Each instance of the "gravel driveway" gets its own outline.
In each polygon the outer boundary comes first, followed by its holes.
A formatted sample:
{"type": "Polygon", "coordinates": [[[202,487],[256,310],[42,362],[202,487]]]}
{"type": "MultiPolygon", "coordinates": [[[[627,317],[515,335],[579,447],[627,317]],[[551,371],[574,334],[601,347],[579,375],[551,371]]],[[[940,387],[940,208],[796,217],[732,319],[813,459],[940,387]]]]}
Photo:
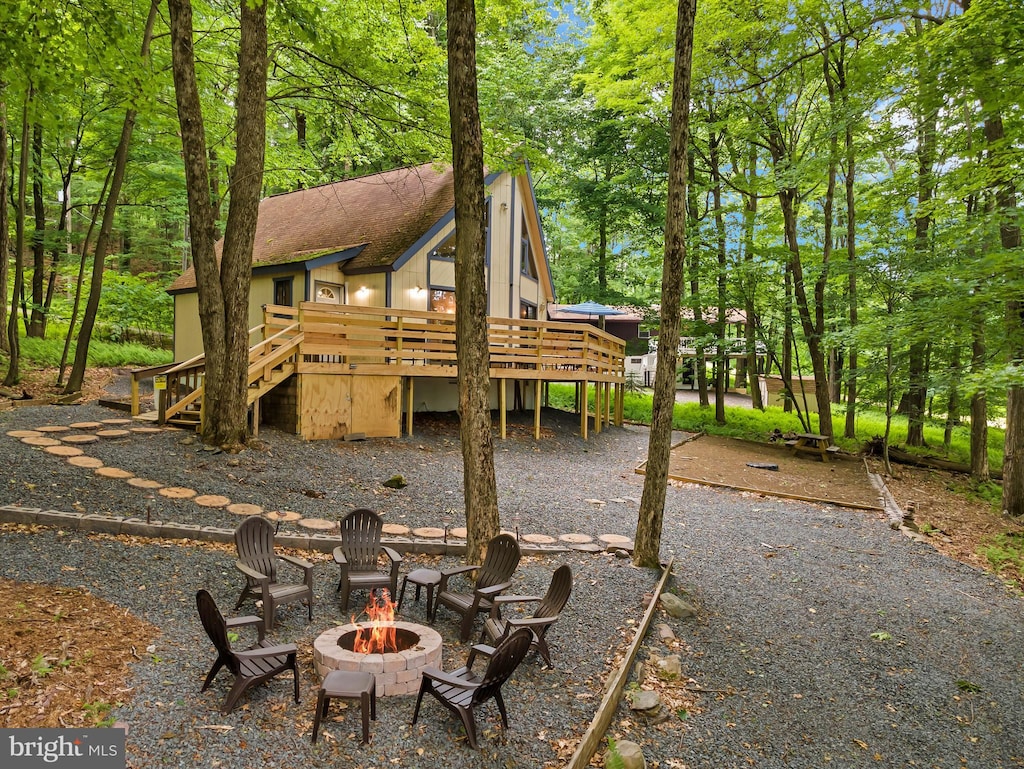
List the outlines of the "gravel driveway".
{"type": "MultiPolygon", "coordinates": [[[[609,736],[641,743],[650,767],[1010,767],[1024,765],[1024,639],[1020,600],[995,579],[891,531],[881,515],[689,486],[668,489],[662,556],[675,556],[674,583],[700,610],[695,621],[658,616],[684,645],[682,686],[696,704],[658,724],[619,707],[609,736]]],[[[105,536],[41,530],[5,532],[0,539],[0,575],[15,579],[84,587],[160,626],[155,652],[135,664],[134,696],[114,714],[127,724],[130,766],[291,767],[321,766],[506,767],[560,766],[594,713],[615,656],[625,645],[658,576],[611,555],[573,552],[523,560],[515,592],[542,592],[555,565],[570,563],[576,580],[568,611],[550,635],[556,668],[544,671],[531,657],[506,689],[511,729],[502,737],[492,705],[480,715],[480,752],[465,747],[459,722],[433,701],[426,702],[418,725],[409,726],[414,698],[381,699],[370,746],[358,746],[358,715],[346,710],[316,746],[309,743],[316,687],[308,646],[317,633],[343,621],[333,596],[337,567],[323,561],[317,570],[318,602],[312,625],[299,608],[284,608],[275,637],[298,642],[304,655],[303,700],[295,707],[285,680],[247,694],[246,706],[224,717],[216,709],[227,688],[226,676],[202,695],[198,690],[213,655],[195,617],[194,591],[205,586],[228,611],[240,587],[227,548],[130,541],[105,536]]],[[[461,473],[457,433],[449,419],[418,421],[416,436],[394,440],[307,443],[279,432],[264,431],[262,448],[231,457],[181,443],[183,433],[168,432],[91,444],[85,453],[149,479],[308,516],[338,518],[355,505],[377,508],[387,521],[416,527],[462,524],[461,473]],[[398,472],[410,483],[402,490],[384,489],[380,483],[398,472]]],[[[523,533],[632,534],[643,480],[633,470],[646,454],[646,429],[614,428],[582,442],[572,418],[545,414],[546,439],[534,442],[527,425],[513,425],[511,439],[495,442],[502,526],[523,533]]],[[[137,515],[232,527],[239,517],[146,493],[0,435],[7,476],[1,504],[137,515]]],[[[118,416],[97,406],[22,408],[0,415],[2,431],[118,416]]],[[[446,668],[464,659],[466,648],[454,640],[455,616],[440,609],[437,626],[446,639],[446,668]]],[[[649,634],[642,655],[666,652],[656,633],[649,634]]],[[[403,572],[439,558],[408,557],[403,572]]],[[[422,620],[422,604],[412,610],[413,621],[422,620]]]]}

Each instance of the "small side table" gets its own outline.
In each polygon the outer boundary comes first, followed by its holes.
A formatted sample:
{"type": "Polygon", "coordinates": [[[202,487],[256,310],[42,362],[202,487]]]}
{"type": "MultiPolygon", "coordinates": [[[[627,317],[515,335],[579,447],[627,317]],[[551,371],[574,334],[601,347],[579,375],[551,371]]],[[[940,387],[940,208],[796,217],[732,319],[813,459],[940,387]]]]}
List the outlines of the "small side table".
{"type": "Polygon", "coordinates": [[[438,570],[423,568],[412,571],[403,578],[397,608],[400,613],[408,581],[416,586],[415,595],[415,601],[419,601],[421,588],[426,586],[426,612],[428,620],[432,622],[434,609],[433,600],[434,587],[440,583],[442,575],[438,570]]]}
{"type": "Polygon", "coordinates": [[[376,684],[374,674],[367,672],[345,671],[331,671],[324,679],[319,690],[311,742],[316,743],[321,719],[326,716],[331,698],[359,700],[362,720],[363,743],[368,743],[370,738],[370,719],[376,720],[375,688],[376,684]]]}

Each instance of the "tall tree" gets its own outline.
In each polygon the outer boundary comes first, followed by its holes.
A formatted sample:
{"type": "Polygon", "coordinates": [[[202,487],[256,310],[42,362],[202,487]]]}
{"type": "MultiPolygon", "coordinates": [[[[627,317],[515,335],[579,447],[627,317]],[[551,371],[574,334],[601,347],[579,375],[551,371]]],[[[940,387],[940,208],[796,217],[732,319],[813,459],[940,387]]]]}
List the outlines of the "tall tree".
{"type": "Polygon", "coordinates": [[[229,207],[221,256],[219,261],[214,248],[216,239],[215,202],[212,198],[205,127],[197,82],[191,0],[168,0],[174,82],[184,155],[192,251],[195,266],[205,359],[202,441],[236,451],[247,442],[248,306],[253,246],[264,167],[266,122],[267,54],[267,0],[242,0],[240,12],[240,39],[238,53],[238,82],[235,103],[235,162],[231,177],[229,207]]]}
{"type": "Polygon", "coordinates": [[[476,14],[473,0],[447,0],[448,42],[448,86],[455,195],[456,348],[458,367],[460,429],[467,528],[467,559],[477,563],[488,541],[500,532],[489,396],[490,392],[485,257],[485,203],[483,145],[477,90],[476,48],[476,14]]]}
{"type": "Polygon", "coordinates": [[[690,96],[696,0],[678,0],[672,86],[668,186],[658,359],[653,401],[647,465],[635,537],[634,564],[654,568],[660,565],[660,544],[666,492],[675,396],[676,366],[680,324],[680,314],[687,247],[686,239],[687,219],[686,190],[688,170],[690,96]]]}

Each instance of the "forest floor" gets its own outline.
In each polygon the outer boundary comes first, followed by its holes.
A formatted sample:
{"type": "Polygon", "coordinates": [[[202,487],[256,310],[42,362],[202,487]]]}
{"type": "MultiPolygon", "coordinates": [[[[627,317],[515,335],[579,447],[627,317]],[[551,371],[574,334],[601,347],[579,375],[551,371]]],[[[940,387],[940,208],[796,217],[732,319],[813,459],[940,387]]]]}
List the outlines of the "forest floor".
{"type": "MultiPolygon", "coordinates": [[[[146,653],[144,643],[157,632],[141,621],[125,616],[125,611],[81,591],[42,585],[19,584],[0,578],[0,698],[0,719],[9,727],[79,727],[105,723],[110,707],[124,690],[132,660],[146,653]],[[116,653],[101,653],[76,661],[73,673],[64,667],[69,645],[97,650],[108,647],[111,626],[121,627],[116,653]],[[45,651],[63,649],[66,655],[45,651]],[[120,650],[131,648],[131,657],[120,650]]],[[[674,451],[671,473],[678,483],[692,482],[740,488],[746,492],[865,506],[880,506],[878,493],[868,480],[867,471],[881,475],[893,497],[902,509],[914,508],[917,527],[939,552],[984,570],[994,571],[983,550],[998,534],[1024,535],[1024,525],[994,511],[991,505],[967,494],[967,478],[950,472],[895,466],[893,476],[885,476],[879,460],[848,457],[827,462],[795,457],[779,446],[705,436],[679,445],[674,451]],[[778,471],[748,465],[778,464],[778,471]]],[[[59,395],[56,370],[26,371],[20,388],[35,399],[59,395]]],[[[86,376],[82,400],[103,398],[119,370],[92,370],[86,376]]],[[[1024,574],[1011,566],[1000,571],[1000,578],[1024,590],[1024,574]]]]}

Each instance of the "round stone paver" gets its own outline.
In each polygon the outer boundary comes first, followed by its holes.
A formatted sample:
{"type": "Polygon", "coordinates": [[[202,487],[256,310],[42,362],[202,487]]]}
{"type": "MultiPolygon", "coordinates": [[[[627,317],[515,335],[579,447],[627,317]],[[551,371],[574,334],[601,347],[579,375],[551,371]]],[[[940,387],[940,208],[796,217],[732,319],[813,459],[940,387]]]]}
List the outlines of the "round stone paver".
{"type": "Polygon", "coordinates": [[[100,459],[93,457],[82,455],[68,458],[68,463],[73,466],[81,467],[91,469],[102,468],[104,463],[100,459]]]}
{"type": "Polygon", "coordinates": [[[426,538],[443,538],[445,535],[445,531],[443,528],[433,527],[422,527],[411,530],[414,536],[426,538]]]}
{"type": "Polygon", "coordinates": [[[334,530],[339,526],[338,522],[320,518],[302,518],[297,523],[298,526],[320,532],[326,532],[334,530]]]}
{"type": "Polygon", "coordinates": [[[60,445],[61,441],[53,438],[48,438],[44,436],[39,436],[37,437],[28,437],[20,439],[24,444],[39,447],[50,447],[60,445]]]}
{"type": "Polygon", "coordinates": [[[71,434],[73,435],[64,436],[60,439],[65,443],[74,444],[78,445],[94,443],[100,440],[96,435],[90,434],[71,434]]]}
{"type": "Polygon", "coordinates": [[[11,430],[6,432],[6,435],[11,437],[20,439],[24,438],[43,437],[42,433],[35,430],[11,430]]]}
{"type": "Polygon", "coordinates": [[[407,536],[410,532],[410,527],[401,524],[385,523],[382,527],[382,533],[392,536],[407,536]]]}
{"type": "Polygon", "coordinates": [[[162,428],[154,427],[149,427],[143,426],[141,427],[134,427],[130,428],[130,432],[140,434],[152,434],[164,432],[162,428]]]}
{"type": "Polygon", "coordinates": [[[69,426],[73,429],[89,430],[98,428],[102,426],[102,423],[97,421],[84,421],[70,424],[69,426]]]}
{"type": "Polygon", "coordinates": [[[534,544],[552,544],[556,542],[555,538],[547,535],[539,534],[526,534],[521,537],[523,541],[534,544]]]}
{"type": "Polygon", "coordinates": [[[158,489],[163,488],[163,484],[154,480],[137,477],[134,477],[127,480],[128,484],[134,487],[144,489],[158,489]]]}
{"type": "Polygon", "coordinates": [[[225,496],[219,495],[198,495],[192,501],[199,506],[211,508],[217,508],[224,507],[231,504],[231,500],[225,496]]]}
{"type": "Polygon", "coordinates": [[[119,479],[125,479],[134,477],[134,474],[126,470],[114,467],[108,467],[107,466],[95,468],[95,473],[103,477],[119,479]]]}
{"type": "Polygon", "coordinates": [[[109,419],[102,420],[102,423],[108,425],[122,425],[129,424],[133,421],[131,419],[123,418],[111,418],[109,419]]]}
{"type": "Polygon", "coordinates": [[[96,435],[105,439],[113,439],[126,437],[130,434],[128,430],[120,429],[106,429],[97,431],[96,435]]]}
{"type": "Polygon", "coordinates": [[[456,527],[449,529],[449,536],[461,539],[466,539],[468,534],[467,528],[463,527],[456,527]]]}
{"type": "Polygon", "coordinates": [[[70,428],[66,426],[54,425],[45,426],[37,427],[35,431],[42,433],[59,433],[66,432],[70,431],[70,428]]]}
{"type": "Polygon", "coordinates": [[[292,511],[281,510],[279,511],[272,511],[265,513],[265,517],[271,521],[282,522],[292,522],[297,521],[302,518],[300,513],[292,511]]]}
{"type": "Polygon", "coordinates": [[[49,446],[44,448],[45,452],[58,456],[71,457],[82,455],[84,452],[80,449],[72,446],[59,445],[55,446],[49,446]]]}
{"type": "Polygon", "coordinates": [[[252,515],[258,515],[262,514],[263,510],[259,505],[247,503],[236,503],[226,506],[227,511],[237,515],[243,515],[247,516],[252,515]]]}
{"type": "Polygon", "coordinates": [[[196,496],[197,492],[195,490],[185,487],[165,487],[160,489],[159,490],[159,494],[170,499],[189,499],[196,496]]]}
{"type": "Polygon", "coordinates": [[[625,536],[613,534],[603,534],[598,536],[598,539],[608,545],[621,546],[632,546],[633,542],[631,538],[625,536]]]}
{"type": "Polygon", "coordinates": [[[559,540],[572,544],[584,544],[593,542],[593,537],[589,535],[580,533],[567,533],[559,536],[559,540]]]}

